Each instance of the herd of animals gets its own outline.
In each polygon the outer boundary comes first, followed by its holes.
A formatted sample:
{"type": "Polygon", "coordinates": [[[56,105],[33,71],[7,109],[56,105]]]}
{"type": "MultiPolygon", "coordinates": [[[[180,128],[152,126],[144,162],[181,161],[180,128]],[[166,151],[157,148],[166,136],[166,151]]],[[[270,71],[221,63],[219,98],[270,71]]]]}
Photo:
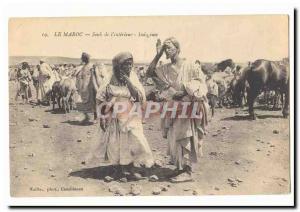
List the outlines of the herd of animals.
{"type": "MultiPolygon", "coordinates": [[[[246,105],[248,106],[249,118],[255,120],[256,116],[254,112],[254,104],[257,99],[262,103],[271,104],[273,108],[281,108],[282,110],[283,117],[287,118],[289,114],[289,60],[286,58],[280,61],[272,61],[261,59],[259,59],[242,66],[234,63],[232,59],[228,59],[214,64],[201,64],[201,70],[205,74],[211,73],[218,86],[218,105],[221,107],[225,106],[228,107],[242,107],[246,105]]],[[[49,93],[49,104],[51,101],[54,109],[56,104],[66,112],[70,112],[75,106],[75,93],[77,92],[76,85],[76,80],[72,74],[76,71],[76,66],[73,64],[63,65],[52,65],[54,71],[56,69],[60,76],[60,80],[53,84],[51,93],[49,93]]],[[[156,83],[154,79],[149,81],[145,76],[145,73],[147,66],[141,67],[135,67],[135,70],[145,86],[150,86],[154,83],[156,83]]],[[[9,79],[16,81],[16,73],[18,70],[18,66],[10,66],[9,79]]],[[[156,97],[157,91],[150,89],[147,95],[147,100],[158,101],[157,96],[156,97]]],[[[33,70],[31,73],[34,87],[38,86],[38,80],[33,70]]],[[[94,99],[96,91],[92,90],[94,99]]]]}
{"type": "MultiPolygon", "coordinates": [[[[236,65],[231,58],[214,64],[201,64],[201,70],[207,75],[212,73],[214,79],[218,86],[218,106],[221,107],[225,106],[230,107],[241,107],[248,106],[249,118],[255,120],[256,116],[254,110],[254,105],[257,99],[261,103],[266,104],[274,109],[282,109],[283,117],[287,118],[289,114],[289,61],[286,57],[280,61],[272,61],[261,59],[255,60],[254,62],[250,62],[246,65],[236,65]],[[229,69],[229,72],[225,71],[229,69]]],[[[148,100],[157,100],[155,93],[152,93],[148,96],[148,100]]]]}

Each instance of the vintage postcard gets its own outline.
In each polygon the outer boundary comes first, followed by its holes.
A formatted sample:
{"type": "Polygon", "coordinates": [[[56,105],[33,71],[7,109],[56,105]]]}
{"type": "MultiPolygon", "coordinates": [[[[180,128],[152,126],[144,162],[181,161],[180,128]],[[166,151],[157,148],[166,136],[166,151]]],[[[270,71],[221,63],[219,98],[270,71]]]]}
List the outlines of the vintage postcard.
{"type": "Polygon", "coordinates": [[[10,169],[10,197],[141,196],[192,196],[215,195],[279,195],[291,193],[290,141],[290,103],[291,99],[290,78],[289,29],[289,15],[272,15],[158,16],[113,17],[9,18],[9,137],[10,169]]]}

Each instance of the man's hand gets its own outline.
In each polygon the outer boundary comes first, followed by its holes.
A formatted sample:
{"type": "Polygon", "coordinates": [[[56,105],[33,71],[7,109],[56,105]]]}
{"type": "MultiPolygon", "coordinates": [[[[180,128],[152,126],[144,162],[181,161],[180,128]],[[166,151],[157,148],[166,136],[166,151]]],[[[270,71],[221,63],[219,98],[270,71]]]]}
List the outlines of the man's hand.
{"type": "Polygon", "coordinates": [[[159,38],[156,43],[156,48],[158,54],[160,52],[162,47],[161,41],[159,38]]]}
{"type": "Polygon", "coordinates": [[[130,79],[129,78],[126,74],[122,73],[121,72],[121,76],[123,80],[127,83],[131,83],[130,79]]]}
{"type": "Polygon", "coordinates": [[[123,78],[125,81],[129,90],[131,95],[133,96],[135,100],[139,101],[139,94],[138,89],[134,86],[130,80],[130,78],[126,75],[124,75],[123,78]]]}
{"type": "Polygon", "coordinates": [[[159,62],[160,59],[164,52],[165,48],[165,46],[163,45],[161,45],[161,43],[160,39],[158,39],[156,45],[156,47],[157,53],[152,61],[148,67],[147,71],[146,72],[146,78],[156,76],[155,70],[158,62],[159,62]]]}
{"type": "Polygon", "coordinates": [[[128,88],[133,90],[137,92],[137,89],[136,88],[132,83],[129,77],[127,76],[129,75],[123,75],[122,77],[124,81],[125,81],[127,86],[128,86],[128,88]]]}

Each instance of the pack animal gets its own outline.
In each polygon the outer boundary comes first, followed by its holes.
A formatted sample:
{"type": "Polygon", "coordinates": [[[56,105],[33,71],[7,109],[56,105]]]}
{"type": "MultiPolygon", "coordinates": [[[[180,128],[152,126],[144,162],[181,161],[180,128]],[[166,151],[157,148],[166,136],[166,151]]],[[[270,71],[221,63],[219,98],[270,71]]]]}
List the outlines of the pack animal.
{"type": "Polygon", "coordinates": [[[282,64],[278,62],[259,59],[254,62],[246,69],[241,77],[241,84],[240,88],[235,90],[235,96],[239,97],[238,93],[240,93],[245,87],[247,81],[249,85],[249,88],[247,94],[247,100],[249,108],[249,117],[255,121],[256,117],[253,106],[256,98],[264,89],[275,90],[279,91],[284,97],[284,101],[282,113],[283,117],[287,118],[289,114],[289,70],[287,64],[282,64]]]}

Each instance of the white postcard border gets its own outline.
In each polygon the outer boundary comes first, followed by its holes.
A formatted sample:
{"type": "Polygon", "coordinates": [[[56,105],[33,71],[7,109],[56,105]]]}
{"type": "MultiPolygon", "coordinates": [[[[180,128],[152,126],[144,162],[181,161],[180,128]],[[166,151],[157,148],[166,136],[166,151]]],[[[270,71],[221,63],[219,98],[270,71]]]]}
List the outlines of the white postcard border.
{"type": "Polygon", "coordinates": [[[58,1],[49,0],[41,2],[29,0],[25,2],[14,0],[6,3],[1,10],[1,39],[2,43],[1,54],[2,61],[1,68],[1,96],[4,101],[1,105],[1,126],[3,139],[0,143],[1,147],[1,169],[6,171],[0,175],[0,181],[6,186],[1,188],[1,196],[3,195],[6,206],[41,206],[45,205],[62,206],[124,206],[166,206],[227,206],[235,205],[238,206],[248,206],[253,205],[257,206],[270,205],[286,206],[293,205],[294,201],[294,115],[294,99],[292,98],[290,106],[291,112],[290,117],[290,149],[291,189],[291,193],[286,195],[264,195],[216,196],[174,196],[170,197],[154,196],[147,197],[143,196],[129,197],[67,197],[11,198],[9,192],[9,152],[8,105],[8,78],[7,74],[8,60],[8,17],[39,17],[102,16],[116,16],[175,15],[222,15],[245,14],[288,14],[290,17],[289,27],[290,31],[289,37],[290,41],[290,84],[291,88],[290,93],[291,97],[294,96],[294,14],[293,7],[284,1],[277,3],[273,1],[253,0],[248,2],[228,0],[227,3],[216,1],[195,1],[191,0],[177,1],[142,1],[134,0],[124,1],[120,0],[110,1],[106,0],[96,4],[89,0],[84,2],[74,1],[65,1],[58,6],[58,1]]]}

